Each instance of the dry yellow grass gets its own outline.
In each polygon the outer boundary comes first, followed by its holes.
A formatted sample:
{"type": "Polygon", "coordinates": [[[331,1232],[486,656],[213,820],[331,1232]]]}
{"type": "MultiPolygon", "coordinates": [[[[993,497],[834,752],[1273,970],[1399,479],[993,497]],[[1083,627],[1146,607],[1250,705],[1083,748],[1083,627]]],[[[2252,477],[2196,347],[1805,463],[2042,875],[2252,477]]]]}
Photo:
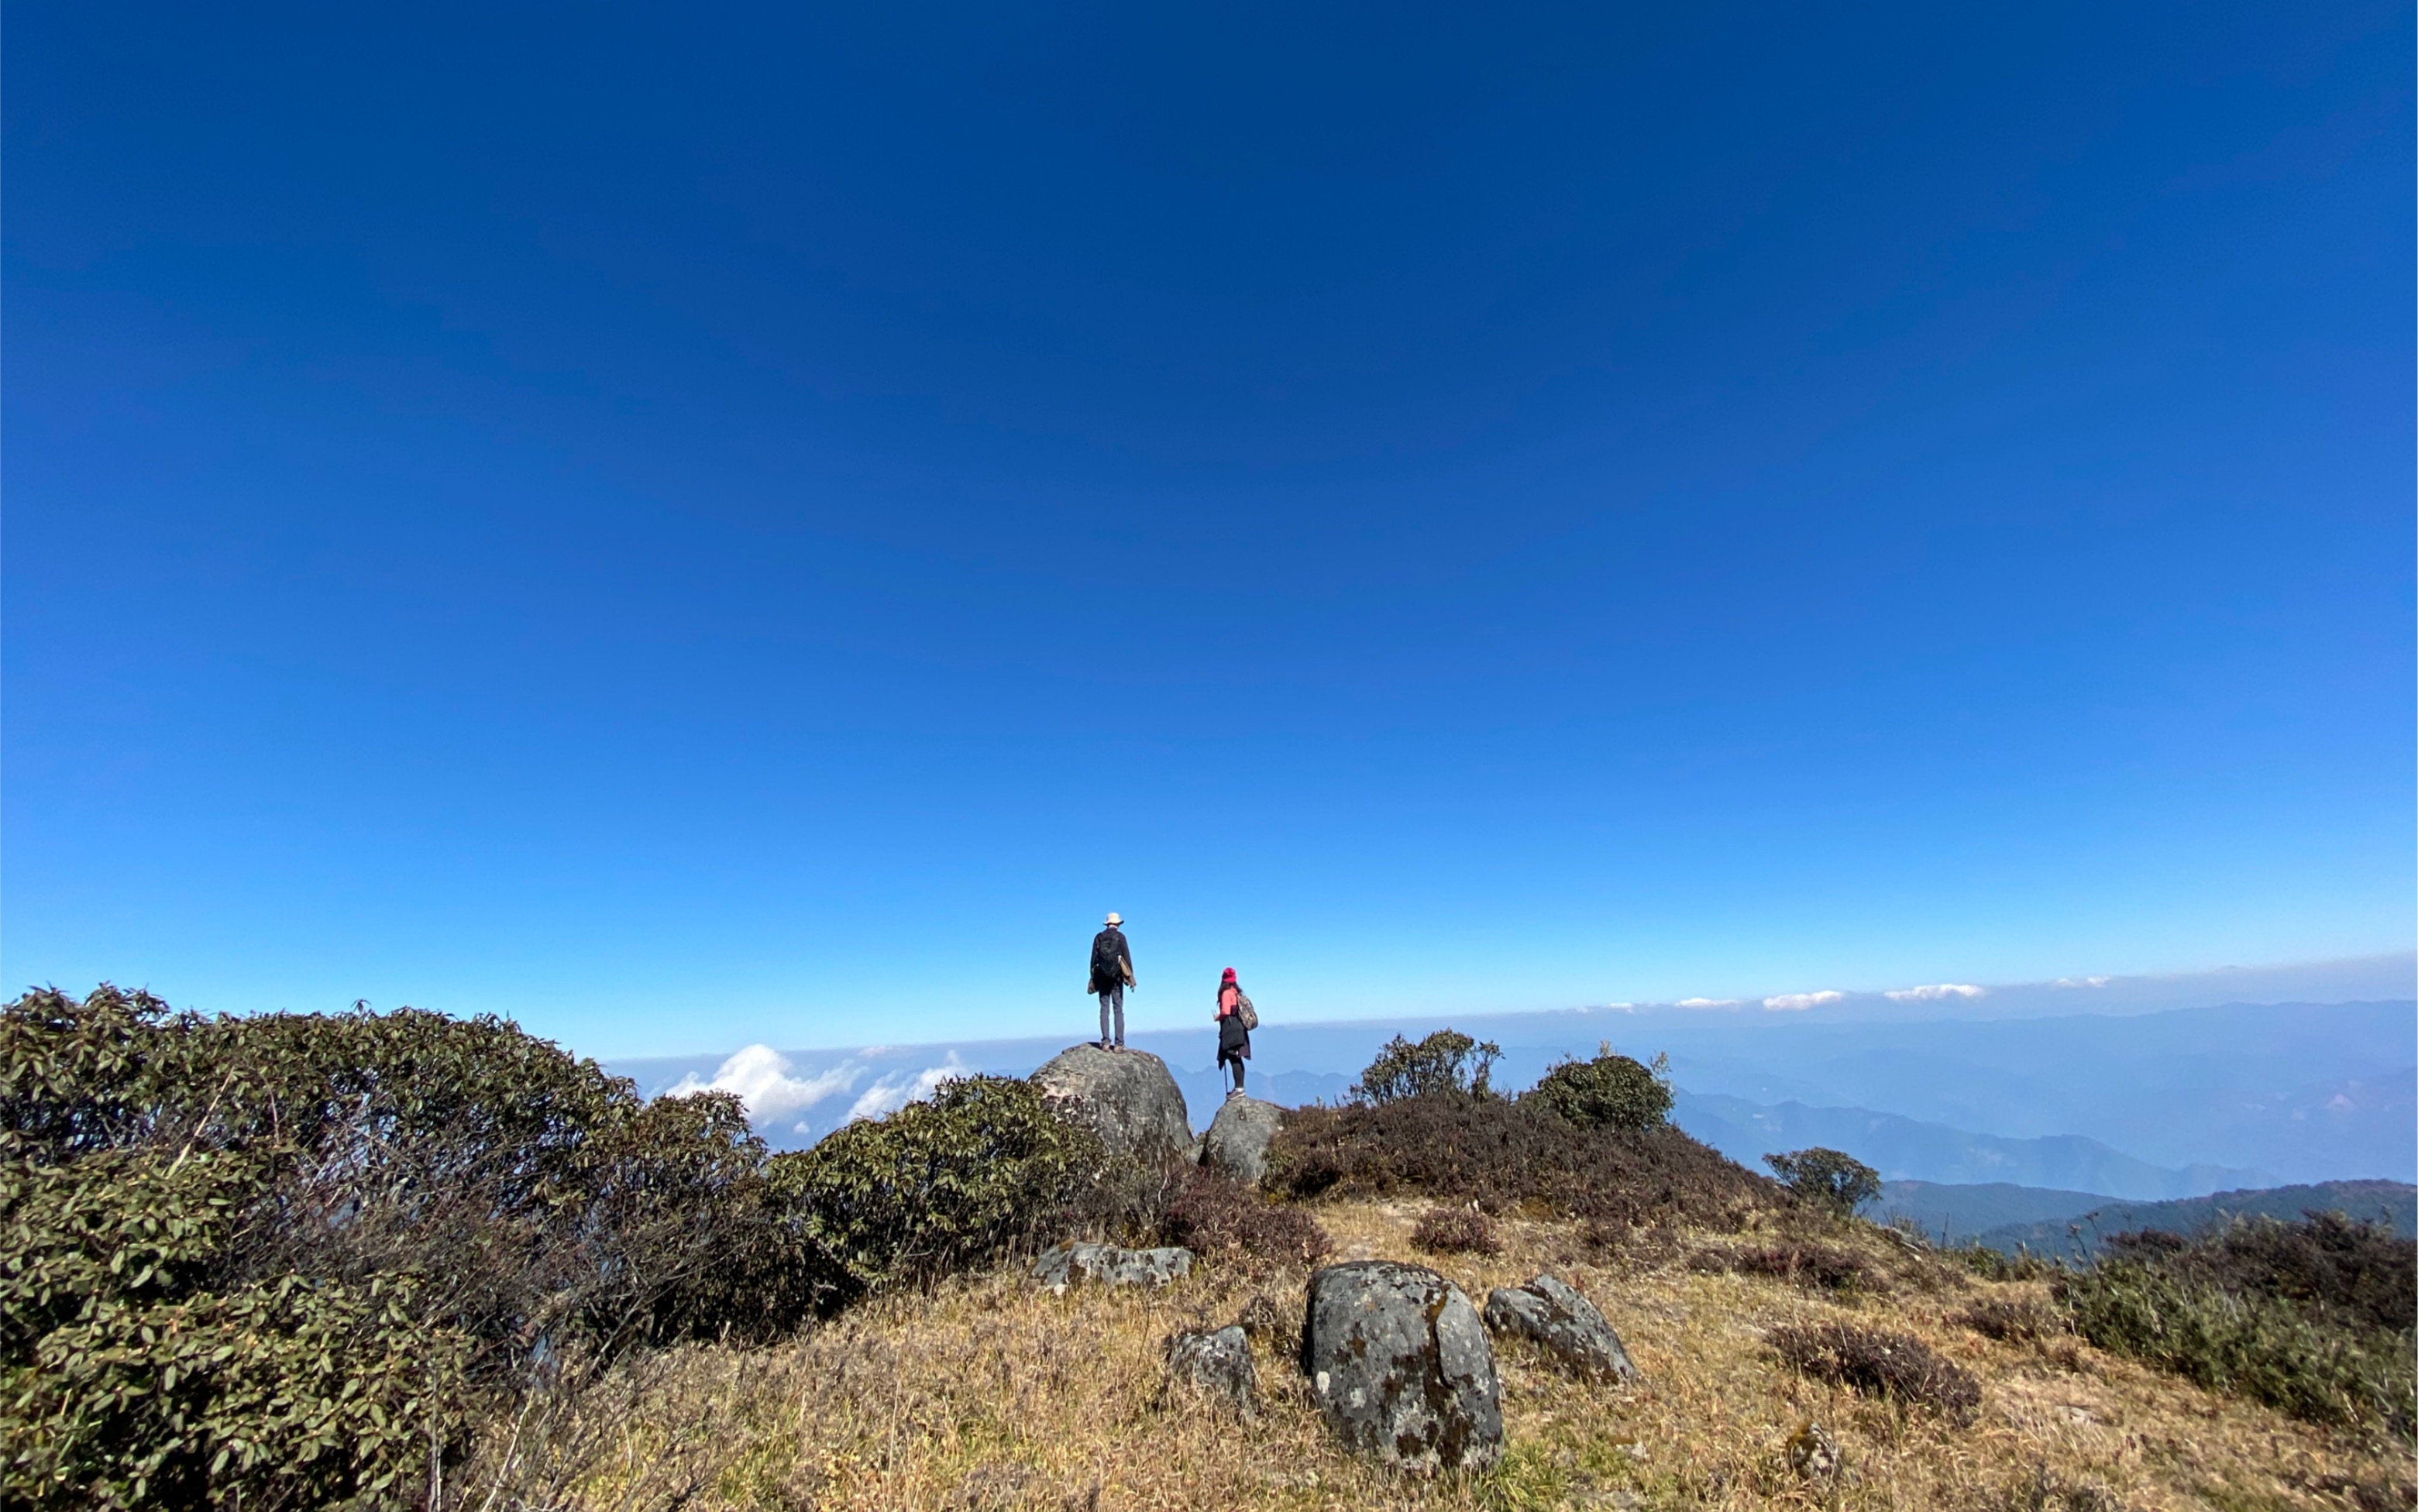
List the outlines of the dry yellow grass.
{"type": "MultiPolygon", "coordinates": [[[[1597,1265],[1559,1226],[1506,1222],[1499,1257],[1425,1255],[1409,1242],[1418,1206],[1354,1203],[1317,1209],[1341,1253],[1431,1263],[1473,1295],[1553,1267],[1602,1305],[1646,1379],[1635,1388],[1572,1382],[1519,1345],[1500,1350],[1507,1452],[1494,1472],[1425,1481],[1390,1477],[1337,1450],[1279,1343],[1259,1346],[1263,1413],[1250,1423],[1161,1382],[1160,1350],[1172,1331],[1232,1321],[1256,1291],[1273,1296],[1290,1328],[1301,1316],[1301,1272],[1253,1278],[1214,1263],[1162,1293],[1088,1291],[1053,1298],[1011,1272],[960,1280],[929,1296],[881,1300],[777,1349],[679,1351],[614,1376],[559,1419],[499,1426],[464,1485],[471,1504],[693,1508],[1799,1507],[1929,1512],[1934,1509],[2369,1508],[2408,1504],[2413,1467],[2400,1447],[2357,1442],[2196,1387],[2064,1338],[2039,1345],[1993,1342],[1953,1321],[1979,1297],[2039,1290],[2039,1283],[1983,1283],[1937,1270],[1934,1283],[1857,1302],[1816,1297],[1773,1278],[1697,1273],[1673,1253],[1660,1261],[1597,1265]],[[1912,1333],[1982,1380],[1981,1416],[1963,1428],[1796,1377],[1776,1364],[1762,1340],[1773,1325],[1830,1317],[1912,1333]],[[1788,1466],[1784,1442],[1809,1420],[1834,1434],[1845,1459],[1839,1475],[1806,1481],[1788,1466]],[[517,1489],[490,1495],[506,1462],[517,1489]]],[[[1871,1233],[1855,1242],[1905,1266],[1871,1233]]]]}

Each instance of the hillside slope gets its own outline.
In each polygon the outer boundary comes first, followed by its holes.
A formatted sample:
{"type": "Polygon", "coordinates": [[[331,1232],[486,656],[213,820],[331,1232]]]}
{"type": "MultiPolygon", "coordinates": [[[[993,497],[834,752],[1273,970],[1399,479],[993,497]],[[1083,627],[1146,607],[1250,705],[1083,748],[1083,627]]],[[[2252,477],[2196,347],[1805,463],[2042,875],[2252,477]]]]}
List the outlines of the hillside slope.
{"type": "Polygon", "coordinates": [[[1305,1274],[1208,1263],[1163,1292],[1035,1290],[1013,1268],[871,1304],[792,1343],[755,1352],[705,1346],[650,1359],[565,1420],[498,1425],[474,1475],[513,1456],[543,1504],[571,1507],[1155,1508],[1829,1507],[1847,1512],[2177,1512],[2199,1508],[2360,1509],[2408,1506],[2414,1492],[2406,1451],[2359,1442],[2189,1384],[2063,1336],[1999,1342],[1959,1321],[1986,1302],[2018,1313],[2045,1295],[2041,1282],[1994,1282],[1908,1261],[1871,1229],[1840,1231],[1876,1279],[1871,1290],[1835,1293],[1707,1268],[1703,1256],[1735,1238],[1669,1234],[1648,1253],[1604,1254],[1567,1225],[1503,1221],[1499,1256],[1423,1253],[1411,1237],[1424,1204],[1352,1201],[1314,1206],[1343,1258],[1411,1258],[1437,1267],[1475,1296],[1552,1267],[1600,1302],[1645,1375],[1636,1387],[1574,1382],[1520,1346],[1500,1349],[1508,1447],[1497,1471],[1429,1482],[1390,1478],[1340,1452],[1324,1428],[1280,1335],[1256,1346],[1264,1408],[1248,1422],[1162,1384],[1161,1348],[1171,1332],[1229,1322],[1263,1295],[1296,1325],[1305,1274]],[[1829,1320],[1909,1333],[1980,1379],[1982,1405],[1968,1425],[1813,1382],[1780,1365],[1766,1339],[1775,1327],[1829,1320]],[[1808,1422],[1835,1436],[1845,1463],[1835,1476],[1808,1478],[1791,1468],[1785,1443],[1808,1422]]]}

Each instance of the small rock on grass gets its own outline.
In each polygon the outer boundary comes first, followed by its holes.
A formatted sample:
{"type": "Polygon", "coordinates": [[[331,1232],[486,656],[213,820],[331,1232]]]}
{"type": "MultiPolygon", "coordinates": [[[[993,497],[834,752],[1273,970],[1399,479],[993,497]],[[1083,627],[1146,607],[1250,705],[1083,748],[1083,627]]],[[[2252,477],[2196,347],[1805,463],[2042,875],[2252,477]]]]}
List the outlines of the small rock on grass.
{"type": "Polygon", "coordinates": [[[1031,1273],[1035,1283],[1062,1295],[1070,1286],[1085,1282],[1110,1286],[1165,1286],[1177,1277],[1188,1275],[1195,1256],[1180,1246],[1133,1250],[1097,1243],[1067,1243],[1053,1247],[1038,1257],[1031,1273]]]}
{"type": "Polygon", "coordinates": [[[1178,1334],[1169,1343],[1167,1365],[1170,1380],[1186,1383],[1231,1402],[1245,1417],[1257,1413],[1256,1371],[1247,1337],[1242,1326],[1232,1325],[1216,1331],[1178,1334]]]}
{"type": "Polygon", "coordinates": [[[1841,1464],[1841,1453],[1833,1437],[1818,1424],[1809,1421],[1801,1424],[1786,1443],[1784,1450],[1790,1468],[1801,1477],[1812,1480],[1825,1479],[1836,1474],[1841,1464]]]}
{"type": "Polygon", "coordinates": [[[1640,1378],[1616,1332],[1590,1300],[1550,1273],[1539,1275],[1522,1288],[1495,1288],[1489,1296],[1483,1320],[1492,1331],[1532,1338],[1574,1371],[1632,1382],[1640,1378]]]}
{"type": "Polygon", "coordinates": [[[1487,1468],[1499,1460],[1503,1437],[1500,1395],[1490,1339],[1477,1310],[1458,1287],[1426,1266],[1370,1260],[1325,1267],[1310,1276],[1301,1358],[1317,1403],[1331,1429],[1347,1446],[1392,1468],[1419,1472],[1487,1468]]]}

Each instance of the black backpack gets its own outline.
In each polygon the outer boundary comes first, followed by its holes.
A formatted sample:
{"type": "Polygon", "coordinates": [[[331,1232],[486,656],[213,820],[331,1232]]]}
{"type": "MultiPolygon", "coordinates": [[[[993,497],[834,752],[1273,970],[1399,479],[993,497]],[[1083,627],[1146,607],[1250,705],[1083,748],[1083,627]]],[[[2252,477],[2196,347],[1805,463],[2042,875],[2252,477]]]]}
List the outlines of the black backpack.
{"type": "Polygon", "coordinates": [[[1104,930],[1096,936],[1093,945],[1090,969],[1093,990],[1096,992],[1108,986],[1122,985],[1125,980],[1125,957],[1120,949],[1120,936],[1113,930],[1104,930]]]}

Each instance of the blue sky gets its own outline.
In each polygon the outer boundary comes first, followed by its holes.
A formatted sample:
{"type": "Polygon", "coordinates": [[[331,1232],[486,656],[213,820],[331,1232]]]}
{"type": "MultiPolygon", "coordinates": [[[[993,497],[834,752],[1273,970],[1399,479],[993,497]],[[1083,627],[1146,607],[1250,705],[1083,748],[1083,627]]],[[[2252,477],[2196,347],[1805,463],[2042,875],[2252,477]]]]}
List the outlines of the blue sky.
{"type": "Polygon", "coordinates": [[[611,7],[122,8],[12,7],[5,65],[0,976],[81,988],[104,976],[210,1010],[399,1004],[508,1015],[589,1052],[627,1054],[1079,1030],[1084,941],[1106,908],[1132,918],[1143,1023],[1193,1019],[1225,963],[1304,1016],[1487,1010],[2193,969],[2409,950],[2413,941],[2412,23],[2407,7],[1660,8],[875,8],[679,13],[611,7]]]}

